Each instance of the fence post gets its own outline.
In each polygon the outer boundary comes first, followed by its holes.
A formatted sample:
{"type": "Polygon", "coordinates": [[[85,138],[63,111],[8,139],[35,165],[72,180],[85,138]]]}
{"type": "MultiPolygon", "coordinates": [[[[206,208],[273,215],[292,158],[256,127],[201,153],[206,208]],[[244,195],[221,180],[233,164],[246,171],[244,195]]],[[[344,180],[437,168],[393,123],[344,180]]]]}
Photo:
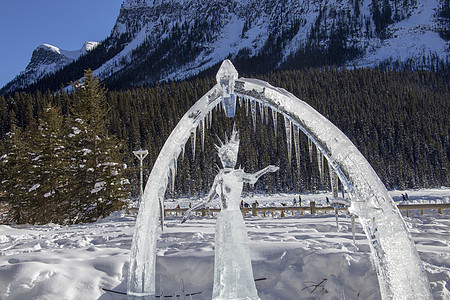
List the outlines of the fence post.
{"type": "Polygon", "coordinates": [[[315,201],[311,201],[310,204],[310,210],[311,214],[316,214],[316,208],[315,203],[316,205],[315,201]]]}
{"type": "Polygon", "coordinates": [[[256,203],[252,203],[252,216],[256,217],[257,216],[256,203]]]}

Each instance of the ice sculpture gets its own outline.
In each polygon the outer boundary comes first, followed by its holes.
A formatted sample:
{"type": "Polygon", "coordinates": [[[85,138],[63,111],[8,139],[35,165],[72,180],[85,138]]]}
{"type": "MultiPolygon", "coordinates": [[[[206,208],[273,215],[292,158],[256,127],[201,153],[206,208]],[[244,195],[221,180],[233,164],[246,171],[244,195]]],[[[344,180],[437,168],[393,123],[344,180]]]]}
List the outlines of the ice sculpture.
{"type": "Polygon", "coordinates": [[[217,217],[215,235],[215,249],[214,282],[212,299],[217,300],[245,299],[254,300],[259,299],[257,293],[251,264],[247,233],[240,208],[241,194],[244,183],[254,184],[261,176],[268,172],[276,172],[279,168],[271,165],[253,174],[246,173],[241,169],[234,169],[236,164],[239,146],[239,141],[238,132],[234,129],[232,134],[230,140],[220,146],[216,146],[223,167],[216,176],[210,191],[205,199],[187,211],[187,212],[182,222],[186,221],[190,213],[212,201],[217,195],[220,201],[221,211],[217,217]]]}
{"type": "Polygon", "coordinates": [[[234,117],[235,114],[236,102],[234,91],[234,86],[235,82],[238,78],[238,73],[235,69],[229,60],[225,60],[221,67],[216,75],[216,79],[222,90],[222,103],[225,113],[227,117],[234,117]]]}
{"type": "MultiPolygon", "coordinates": [[[[358,217],[370,242],[372,257],[378,276],[382,299],[433,299],[423,266],[407,227],[386,188],[368,162],[347,137],[333,124],[310,106],[285,90],[271,86],[266,82],[254,79],[238,78],[238,74],[230,61],[225,59],[217,75],[217,84],[194,104],[178,123],[165,143],[154,165],[145,189],[136,223],[130,256],[128,279],[128,294],[140,299],[155,299],[155,277],[156,245],[159,221],[163,222],[164,196],[168,183],[178,157],[192,133],[194,137],[198,126],[206,118],[210,122],[209,112],[222,102],[228,117],[234,117],[235,109],[235,99],[239,97],[256,109],[256,102],[262,103],[271,110],[273,115],[281,114],[288,119],[294,130],[300,129],[316,147],[336,173],[350,197],[351,202],[350,211],[358,217]]],[[[312,156],[312,147],[308,147],[312,156]]]]}

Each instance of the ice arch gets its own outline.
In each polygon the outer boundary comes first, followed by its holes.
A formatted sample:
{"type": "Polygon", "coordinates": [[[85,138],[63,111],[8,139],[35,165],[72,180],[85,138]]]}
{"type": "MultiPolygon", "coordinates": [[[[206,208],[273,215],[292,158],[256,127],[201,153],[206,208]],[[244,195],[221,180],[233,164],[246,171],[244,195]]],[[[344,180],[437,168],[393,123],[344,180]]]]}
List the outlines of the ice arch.
{"type": "Polygon", "coordinates": [[[225,60],[217,74],[217,84],[194,104],[181,119],[165,143],[154,165],[146,186],[136,223],[130,257],[128,280],[128,294],[139,299],[154,299],[155,291],[156,247],[160,217],[163,222],[164,195],[170,179],[175,177],[177,158],[184,149],[184,145],[191,136],[194,141],[198,125],[203,132],[206,120],[214,107],[221,103],[228,117],[234,117],[237,96],[251,102],[253,117],[257,102],[264,109],[271,109],[274,115],[278,113],[283,114],[288,135],[292,134],[291,128],[302,130],[317,147],[341,180],[351,199],[350,211],[358,216],[369,241],[373,260],[378,276],[382,299],[432,299],[430,288],[423,266],[405,223],[384,185],[365,158],[345,135],[327,119],[307,104],[285,90],[274,87],[267,83],[259,80],[238,78],[238,74],[229,60],[225,60]]]}

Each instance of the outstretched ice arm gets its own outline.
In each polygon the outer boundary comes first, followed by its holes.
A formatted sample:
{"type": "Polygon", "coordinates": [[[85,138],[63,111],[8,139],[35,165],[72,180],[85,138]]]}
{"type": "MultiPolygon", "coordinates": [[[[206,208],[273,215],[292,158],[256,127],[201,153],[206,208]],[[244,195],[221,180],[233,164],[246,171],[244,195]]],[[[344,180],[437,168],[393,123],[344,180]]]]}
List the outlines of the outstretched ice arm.
{"type": "Polygon", "coordinates": [[[279,167],[272,165],[270,165],[265,168],[252,174],[247,174],[246,172],[244,178],[243,176],[243,181],[251,184],[255,184],[258,179],[263,175],[269,172],[275,172],[280,169],[279,168],[279,167]]]}
{"type": "Polygon", "coordinates": [[[182,223],[186,222],[192,212],[212,201],[216,195],[217,194],[216,189],[217,186],[221,180],[221,177],[220,179],[218,178],[222,176],[216,175],[212,186],[208,194],[204,200],[199,203],[191,208],[187,210],[181,222],[182,223]]]}

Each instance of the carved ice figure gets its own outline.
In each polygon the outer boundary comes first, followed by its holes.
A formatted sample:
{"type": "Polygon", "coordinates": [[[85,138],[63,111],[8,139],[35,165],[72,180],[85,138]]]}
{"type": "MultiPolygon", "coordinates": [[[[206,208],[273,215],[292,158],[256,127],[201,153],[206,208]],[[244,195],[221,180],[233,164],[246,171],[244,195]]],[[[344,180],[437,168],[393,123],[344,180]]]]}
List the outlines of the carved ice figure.
{"type": "Polygon", "coordinates": [[[235,116],[236,105],[236,101],[234,92],[234,88],[235,80],[238,79],[238,73],[231,62],[229,60],[225,60],[222,64],[220,69],[216,75],[216,79],[222,90],[222,105],[224,109],[226,116],[231,118],[235,116]]]}
{"type": "Polygon", "coordinates": [[[254,184],[263,175],[268,172],[274,172],[278,170],[278,167],[271,165],[253,174],[246,173],[241,169],[234,169],[236,164],[239,146],[239,138],[237,130],[233,130],[230,140],[220,146],[216,146],[223,167],[216,176],[211,189],[204,201],[195,206],[188,211],[182,222],[186,221],[190,213],[194,210],[208,203],[218,196],[220,200],[221,210],[217,217],[215,235],[215,251],[214,282],[212,299],[216,300],[247,299],[260,299],[257,294],[251,263],[248,238],[246,229],[240,208],[241,194],[244,183],[254,184]]]}

